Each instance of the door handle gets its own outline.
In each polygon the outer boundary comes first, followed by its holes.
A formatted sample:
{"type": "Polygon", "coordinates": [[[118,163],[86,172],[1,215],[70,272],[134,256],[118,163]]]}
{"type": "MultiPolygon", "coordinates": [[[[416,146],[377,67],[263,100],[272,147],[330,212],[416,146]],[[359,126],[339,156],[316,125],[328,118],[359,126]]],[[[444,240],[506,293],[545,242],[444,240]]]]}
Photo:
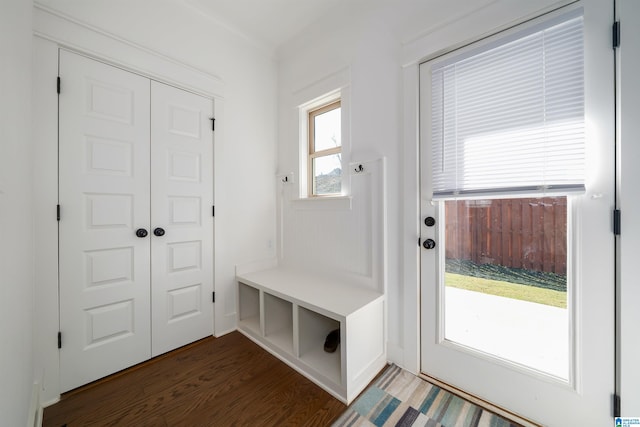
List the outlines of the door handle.
{"type": "Polygon", "coordinates": [[[435,248],[436,244],[436,242],[432,239],[426,239],[423,243],[423,247],[426,249],[431,249],[435,248]]]}
{"type": "Polygon", "coordinates": [[[140,228],[136,230],[136,236],[140,238],[145,238],[148,234],[147,230],[143,228],[140,228]]]}
{"type": "Polygon", "coordinates": [[[165,230],[162,228],[158,227],[156,228],[155,228],[153,232],[155,236],[161,237],[162,236],[165,234],[165,230]]]}

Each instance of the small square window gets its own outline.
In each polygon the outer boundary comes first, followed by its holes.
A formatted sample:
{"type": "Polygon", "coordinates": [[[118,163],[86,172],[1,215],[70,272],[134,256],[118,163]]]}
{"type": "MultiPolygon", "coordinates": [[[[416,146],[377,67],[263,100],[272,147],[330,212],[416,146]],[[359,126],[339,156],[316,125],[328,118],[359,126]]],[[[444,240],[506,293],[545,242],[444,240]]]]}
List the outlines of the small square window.
{"type": "Polygon", "coordinates": [[[342,152],[341,129],[341,102],[338,100],[308,112],[308,122],[309,130],[308,135],[309,145],[308,170],[309,196],[323,196],[340,194],[342,190],[342,152]]]}

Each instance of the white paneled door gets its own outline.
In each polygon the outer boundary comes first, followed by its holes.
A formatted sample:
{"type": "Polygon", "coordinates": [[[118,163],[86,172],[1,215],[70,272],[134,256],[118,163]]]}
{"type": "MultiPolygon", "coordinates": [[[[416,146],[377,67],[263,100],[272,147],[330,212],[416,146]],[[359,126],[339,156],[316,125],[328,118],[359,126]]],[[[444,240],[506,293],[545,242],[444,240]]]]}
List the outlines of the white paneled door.
{"type": "Polygon", "coordinates": [[[212,236],[213,159],[211,130],[212,104],[211,100],[153,81],[151,85],[151,178],[152,263],[152,356],[158,355],[211,334],[213,313],[212,298],[213,254],[212,236]]]}
{"type": "Polygon", "coordinates": [[[211,100],[151,81],[147,78],[62,50],[60,54],[61,91],[59,99],[59,221],[60,271],[61,391],[67,391],[208,335],[213,332],[213,311],[211,300],[213,288],[212,165],[211,100]]]}
{"type": "Polygon", "coordinates": [[[150,183],[149,162],[149,79],[61,50],[60,73],[64,80],[64,89],[59,98],[59,199],[61,207],[61,220],[59,224],[60,264],[60,323],[64,344],[61,348],[61,390],[66,391],[149,358],[151,345],[150,332],[150,237],[136,238],[136,230],[149,228],[150,183]]]}

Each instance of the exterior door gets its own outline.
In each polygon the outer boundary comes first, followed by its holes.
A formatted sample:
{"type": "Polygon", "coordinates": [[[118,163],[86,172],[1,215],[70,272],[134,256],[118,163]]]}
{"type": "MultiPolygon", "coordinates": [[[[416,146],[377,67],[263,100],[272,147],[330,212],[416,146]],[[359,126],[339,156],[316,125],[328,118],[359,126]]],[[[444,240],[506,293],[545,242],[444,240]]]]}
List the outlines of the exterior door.
{"type": "Polygon", "coordinates": [[[136,230],[149,228],[150,181],[149,162],[149,80],[139,76],[66,51],[60,51],[60,70],[62,89],[59,99],[59,199],[61,214],[59,225],[60,323],[63,344],[60,351],[61,390],[66,391],[140,362],[149,358],[151,345],[149,288],[150,282],[150,236],[136,237],[136,230]]]}
{"type": "Polygon", "coordinates": [[[151,222],[153,230],[151,251],[152,255],[152,355],[155,356],[210,335],[213,329],[213,306],[212,302],[213,280],[213,136],[211,118],[213,114],[212,100],[153,81],[151,87],[151,178],[151,222]]]}
{"type": "MultiPolygon", "coordinates": [[[[421,369],[424,373],[542,425],[607,425],[612,423],[612,398],[614,391],[614,275],[614,239],[611,217],[615,206],[614,183],[615,146],[614,135],[613,52],[611,48],[612,2],[585,0],[483,42],[489,45],[500,37],[513,38],[517,32],[570,13],[584,14],[584,43],[585,191],[578,194],[546,195],[504,193],[488,197],[474,197],[472,189],[465,197],[455,196],[445,200],[434,197],[434,169],[432,145],[433,123],[440,121],[446,126],[446,118],[432,114],[433,96],[439,96],[432,80],[434,62],[425,62],[420,68],[421,186],[421,239],[432,239],[421,251],[421,369]],[[507,274],[511,277],[526,275],[547,279],[553,276],[564,276],[565,289],[560,291],[510,283],[507,274]],[[556,240],[545,240],[541,237],[548,230],[552,230],[556,240]],[[537,301],[528,290],[544,296],[537,301]],[[556,303],[552,301],[557,295],[562,300],[556,303]],[[470,247],[481,247],[473,253],[470,247]]],[[[483,138],[496,155],[502,155],[521,142],[510,139],[514,134],[518,138],[532,129],[506,127],[495,132],[481,119],[479,139],[483,138]]],[[[490,161],[493,155],[487,149],[474,154],[467,144],[464,152],[451,155],[472,156],[490,161]]],[[[466,168],[461,175],[465,179],[477,172],[466,168]]],[[[470,108],[469,114],[478,114],[479,108],[470,108]]],[[[484,99],[492,97],[497,91],[490,91],[484,99]]],[[[531,156],[537,153],[527,145],[531,156]]],[[[516,85],[511,91],[524,89],[516,85]]]]}

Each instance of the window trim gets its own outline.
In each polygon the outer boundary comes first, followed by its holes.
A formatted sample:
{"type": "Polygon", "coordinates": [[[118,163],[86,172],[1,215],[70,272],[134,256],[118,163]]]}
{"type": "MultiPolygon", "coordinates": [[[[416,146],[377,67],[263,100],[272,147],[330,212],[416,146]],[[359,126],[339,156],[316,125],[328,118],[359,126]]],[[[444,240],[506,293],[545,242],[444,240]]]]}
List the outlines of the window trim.
{"type": "Polygon", "coordinates": [[[341,135],[341,146],[318,151],[315,150],[315,117],[328,112],[342,107],[342,99],[339,97],[330,101],[315,108],[307,110],[307,121],[308,125],[307,142],[307,147],[308,151],[307,158],[307,197],[313,198],[334,197],[342,195],[342,190],[341,192],[326,194],[316,194],[314,190],[314,174],[313,161],[318,158],[342,153],[343,144],[342,143],[342,129],[340,129],[341,135]]]}

